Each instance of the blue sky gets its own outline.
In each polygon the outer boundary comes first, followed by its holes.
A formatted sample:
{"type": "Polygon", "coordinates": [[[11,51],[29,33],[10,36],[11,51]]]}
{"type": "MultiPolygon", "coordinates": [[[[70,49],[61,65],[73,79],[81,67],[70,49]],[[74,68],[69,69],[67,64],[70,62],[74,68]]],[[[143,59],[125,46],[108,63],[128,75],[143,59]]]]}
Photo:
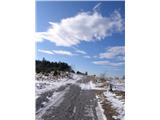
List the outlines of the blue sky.
{"type": "Polygon", "coordinates": [[[54,61],[61,61],[69,63],[74,69],[79,71],[86,72],[86,71],[90,74],[97,74],[105,73],[109,76],[120,76],[124,75],[124,53],[125,39],[124,20],[125,16],[124,9],[124,1],[106,1],[100,2],[96,1],[92,2],[55,2],[51,1],[46,2],[42,2],[38,1],[40,2],[36,2],[36,59],[41,60],[44,56],[47,60],[54,61]]]}

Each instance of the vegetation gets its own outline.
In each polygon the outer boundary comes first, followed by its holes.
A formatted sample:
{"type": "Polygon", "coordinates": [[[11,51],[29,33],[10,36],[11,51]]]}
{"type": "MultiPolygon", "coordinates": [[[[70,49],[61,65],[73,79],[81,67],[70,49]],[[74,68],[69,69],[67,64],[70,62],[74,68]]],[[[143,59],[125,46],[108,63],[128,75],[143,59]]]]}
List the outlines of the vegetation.
{"type": "Polygon", "coordinates": [[[84,75],[88,75],[88,72],[83,73],[79,71],[77,71],[77,74],[84,75]]]}
{"type": "Polygon", "coordinates": [[[99,96],[101,103],[103,110],[104,108],[104,113],[108,120],[118,120],[120,119],[116,119],[112,116],[117,116],[118,114],[116,111],[116,109],[112,107],[112,106],[111,102],[106,99],[106,95],[105,97],[102,91],[95,91],[98,93],[95,93],[99,96]]]}
{"type": "Polygon", "coordinates": [[[46,73],[51,73],[49,72],[54,71],[54,74],[56,75],[60,72],[58,71],[69,72],[73,72],[72,67],[67,64],[68,63],[60,62],[52,62],[45,60],[45,58],[42,59],[44,60],[36,60],[36,73],[41,73],[39,72],[46,73]]]}

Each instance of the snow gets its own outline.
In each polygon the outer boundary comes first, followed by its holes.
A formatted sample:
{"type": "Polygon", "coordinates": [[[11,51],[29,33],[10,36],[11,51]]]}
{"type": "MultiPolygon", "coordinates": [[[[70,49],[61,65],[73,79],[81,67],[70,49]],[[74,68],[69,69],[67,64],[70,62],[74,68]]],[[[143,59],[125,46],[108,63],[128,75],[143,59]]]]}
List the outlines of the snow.
{"type": "MultiPolygon", "coordinates": [[[[36,113],[36,119],[38,120],[42,120],[42,118],[41,118],[51,106],[55,106],[55,107],[59,106],[62,101],[63,101],[63,97],[65,93],[69,90],[69,87],[66,87],[63,91],[57,92],[55,91],[59,88],[63,86],[66,86],[68,84],[74,84],[84,76],[80,75],[72,74],[70,76],[66,77],[61,77],[57,78],[52,75],[54,74],[48,74],[50,75],[46,76],[40,73],[41,74],[36,74],[36,83],[35,81],[36,87],[36,99],[42,95],[40,94],[50,91],[54,90],[52,91],[54,91],[52,96],[50,97],[48,97],[46,98],[50,101],[46,102],[43,102],[44,107],[40,108],[36,113]]],[[[76,109],[75,110],[76,112],[76,109]]]]}
{"type": "MultiPolygon", "coordinates": [[[[87,82],[89,83],[79,83],[78,85],[80,86],[82,90],[107,90],[110,88],[107,86],[107,82],[106,85],[103,83],[95,83],[92,81],[87,82]]],[[[125,87],[124,80],[111,80],[113,81],[108,81],[109,84],[112,84],[112,89],[114,90],[121,91],[125,91],[125,87]]]]}
{"type": "Polygon", "coordinates": [[[76,107],[74,105],[73,113],[76,113],[76,107]]]}
{"type": "Polygon", "coordinates": [[[91,81],[87,82],[89,83],[82,83],[78,85],[80,86],[82,90],[106,90],[106,88],[98,87],[97,84],[96,84],[91,81]]]}
{"type": "Polygon", "coordinates": [[[124,120],[125,111],[124,110],[124,101],[125,103],[124,99],[119,99],[121,98],[117,96],[113,93],[108,91],[103,93],[105,94],[104,95],[108,98],[106,98],[110,103],[111,101],[111,103],[113,107],[114,109],[115,107],[117,114],[118,112],[118,116],[114,116],[115,120],[116,119],[124,120]]]}
{"type": "MultiPolygon", "coordinates": [[[[104,115],[104,111],[102,107],[102,106],[98,100],[98,104],[96,108],[96,112],[97,114],[98,120],[107,120],[106,116],[104,115]]],[[[98,99],[98,96],[95,97],[98,99]]]]}
{"type": "Polygon", "coordinates": [[[62,101],[63,101],[63,97],[65,93],[69,90],[69,87],[67,87],[64,91],[58,92],[54,92],[52,96],[49,98],[49,102],[46,103],[45,101],[45,106],[44,107],[39,109],[36,113],[36,118],[37,120],[41,120],[43,115],[45,114],[43,113],[47,113],[46,112],[51,106],[55,106],[55,107],[59,106],[62,101]]]}
{"type": "Polygon", "coordinates": [[[68,84],[74,84],[84,76],[81,75],[74,74],[70,75],[72,76],[71,78],[67,77],[60,78],[56,79],[55,76],[54,78],[52,74],[47,75],[49,76],[45,76],[42,74],[36,74],[36,84],[35,82],[36,86],[36,97],[37,99],[39,95],[47,91],[55,89],[55,90],[62,86],[66,86],[68,84]]]}
{"type": "Polygon", "coordinates": [[[90,90],[94,88],[94,85],[92,81],[91,81],[87,83],[82,83],[78,85],[80,86],[82,90],[90,90]]]}
{"type": "Polygon", "coordinates": [[[113,87],[113,90],[121,91],[125,91],[125,81],[123,80],[114,80],[110,81],[110,85],[111,83],[113,87]]]}
{"type": "MultiPolygon", "coordinates": [[[[57,78],[50,74],[47,76],[46,76],[42,74],[36,74],[36,99],[43,93],[52,90],[56,90],[62,86],[66,86],[68,84],[75,84],[81,87],[82,90],[107,90],[104,92],[104,96],[105,94],[107,100],[111,103],[112,107],[116,109],[116,111],[118,114],[118,116],[112,116],[116,119],[124,120],[124,114],[125,116],[124,107],[124,102],[126,101],[119,96],[115,96],[117,95],[113,93],[108,91],[107,85],[102,87],[103,83],[96,83],[90,80],[90,81],[86,83],[83,83],[77,82],[82,79],[83,75],[71,74],[70,76],[66,77],[61,77],[57,78]]],[[[65,90],[64,90],[60,92],[56,92],[54,91],[53,95],[49,98],[49,102],[44,102],[44,107],[39,109],[36,116],[37,116],[38,120],[41,120],[41,118],[46,111],[47,110],[52,106],[57,106],[63,101],[63,97],[66,92],[68,89],[68,87],[66,87],[65,90]]],[[[113,80],[108,82],[110,83],[108,84],[112,84],[113,90],[124,91],[125,91],[125,87],[124,80],[113,80]]],[[[104,111],[99,101],[98,100],[98,104],[96,108],[97,114],[99,120],[107,120],[107,119],[104,114],[104,111]]],[[[73,112],[76,112],[76,108],[75,107],[73,112]]],[[[91,110],[87,110],[91,113],[93,112],[91,110]]],[[[98,97],[97,95],[96,97],[98,97]]]]}

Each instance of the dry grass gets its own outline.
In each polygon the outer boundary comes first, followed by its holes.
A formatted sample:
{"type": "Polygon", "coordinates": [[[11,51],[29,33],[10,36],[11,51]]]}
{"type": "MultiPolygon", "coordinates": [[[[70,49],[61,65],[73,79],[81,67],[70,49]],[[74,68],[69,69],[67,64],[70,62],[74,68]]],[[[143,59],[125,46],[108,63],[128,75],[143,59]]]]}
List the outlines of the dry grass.
{"type": "Polygon", "coordinates": [[[125,100],[125,92],[123,91],[114,91],[112,92],[116,94],[116,96],[121,96],[123,100],[124,98],[125,100]]]}
{"type": "Polygon", "coordinates": [[[102,106],[104,110],[104,114],[107,116],[107,120],[117,120],[113,118],[113,116],[117,116],[119,114],[115,111],[117,110],[112,107],[110,102],[108,100],[107,102],[107,98],[106,100],[102,102],[102,106]]]}
{"type": "Polygon", "coordinates": [[[107,118],[107,120],[118,120],[113,117],[113,116],[117,116],[119,114],[115,111],[117,110],[113,108],[111,104],[106,98],[103,93],[103,91],[96,91],[96,95],[99,96],[103,109],[104,109],[104,113],[107,118]]]}

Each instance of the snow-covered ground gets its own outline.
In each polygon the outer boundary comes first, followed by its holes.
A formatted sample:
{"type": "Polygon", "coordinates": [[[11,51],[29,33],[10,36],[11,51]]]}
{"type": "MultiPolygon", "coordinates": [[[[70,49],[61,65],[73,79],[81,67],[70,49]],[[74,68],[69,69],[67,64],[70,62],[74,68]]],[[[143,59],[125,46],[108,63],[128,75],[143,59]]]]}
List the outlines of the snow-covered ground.
{"type": "Polygon", "coordinates": [[[36,118],[37,120],[41,120],[42,117],[47,110],[52,106],[57,106],[63,101],[63,97],[66,92],[67,92],[68,88],[66,88],[66,90],[59,92],[54,92],[52,96],[49,98],[48,97],[49,101],[50,102],[45,102],[44,105],[44,107],[39,109],[36,113],[36,118]]]}
{"type": "Polygon", "coordinates": [[[99,103],[100,106],[102,101],[105,102],[105,104],[110,104],[113,110],[116,110],[114,111],[118,114],[115,116],[111,116],[116,120],[124,120],[125,112],[124,108],[125,104],[125,96],[123,96],[125,93],[125,80],[109,80],[111,81],[107,81],[106,83],[95,83],[93,86],[94,89],[99,90],[104,90],[106,91],[102,92],[103,95],[98,96],[100,101],[99,103]],[[112,90],[112,93],[110,90],[109,92],[110,86],[111,85],[112,87],[113,92],[112,90]],[[104,94],[105,98],[102,97],[104,94]],[[109,103],[107,102],[108,100],[109,102],[109,103]]]}
{"type": "MultiPolygon", "coordinates": [[[[104,111],[100,102],[101,101],[98,101],[98,105],[97,105],[96,109],[98,120],[107,120],[106,116],[104,115],[104,111]]],[[[98,96],[95,97],[98,99],[98,96]]]]}
{"type": "Polygon", "coordinates": [[[61,87],[62,86],[64,86],[68,84],[73,84],[75,83],[83,77],[82,75],[72,74],[70,78],[69,77],[57,78],[56,78],[52,76],[54,75],[50,74],[47,76],[45,76],[41,74],[37,74],[36,77],[36,84],[35,82],[36,86],[36,97],[37,99],[39,95],[47,91],[55,89],[55,90],[61,87]]]}
{"type": "Polygon", "coordinates": [[[98,87],[102,84],[98,83],[94,83],[93,81],[89,81],[88,83],[84,83],[78,84],[81,88],[83,90],[107,90],[106,86],[102,87],[98,87]]]}
{"type": "MultiPolygon", "coordinates": [[[[48,91],[52,91],[52,95],[48,97],[47,95],[48,102],[44,101],[43,103],[43,107],[37,110],[36,115],[37,113],[36,117],[38,117],[38,120],[40,120],[41,117],[46,111],[49,107],[55,105],[59,105],[63,99],[63,97],[67,90],[67,87],[63,88],[65,89],[61,91],[57,91],[60,87],[65,86],[66,86],[69,84],[75,84],[81,87],[82,90],[101,90],[105,91],[103,93],[106,98],[111,104],[118,114],[118,116],[114,116],[115,120],[116,119],[124,120],[124,114],[125,116],[124,107],[125,101],[123,100],[125,99],[120,96],[117,96],[114,92],[110,92],[109,90],[109,86],[107,86],[107,84],[102,83],[94,82],[91,80],[88,81],[84,83],[85,82],[79,82],[83,77],[86,78],[83,75],[71,74],[69,76],[56,78],[52,75],[54,74],[50,74],[46,76],[42,74],[36,74],[36,83],[35,81],[36,87],[36,99],[38,99],[42,94],[47,92],[48,91]]],[[[114,80],[110,81],[106,81],[113,86],[113,91],[119,91],[124,92],[125,90],[125,81],[123,80],[114,80]]],[[[107,119],[103,113],[104,113],[104,111],[100,102],[98,100],[98,106],[96,107],[97,115],[99,118],[99,120],[105,120],[107,119]]]]}
{"type": "MultiPolygon", "coordinates": [[[[117,116],[113,116],[114,119],[124,120],[125,113],[124,108],[125,101],[123,97],[122,96],[118,96],[112,92],[109,91],[109,86],[105,85],[103,84],[105,83],[96,83],[92,81],[91,81],[87,83],[82,83],[78,85],[82,88],[80,89],[87,90],[104,90],[103,94],[105,95],[107,100],[111,103],[111,106],[115,109],[117,114],[118,114],[117,116]]],[[[112,85],[112,87],[113,91],[124,92],[125,90],[125,81],[123,80],[112,80],[107,83],[112,85]]],[[[107,120],[107,119],[104,114],[104,109],[103,111],[102,105],[100,101],[98,101],[98,105],[96,109],[98,118],[100,120],[107,120]]],[[[97,98],[98,100],[98,96],[96,96],[97,98]]]]}
{"type": "Polygon", "coordinates": [[[118,114],[118,116],[113,116],[115,119],[124,120],[125,113],[124,109],[125,101],[121,96],[117,96],[117,95],[111,92],[107,91],[108,92],[104,92],[104,96],[105,95],[107,100],[111,103],[112,107],[115,109],[118,114]]]}
{"type": "Polygon", "coordinates": [[[63,98],[65,94],[69,89],[70,88],[66,86],[69,84],[74,84],[83,77],[82,75],[72,74],[68,75],[70,76],[56,78],[51,74],[50,74],[46,76],[42,74],[36,74],[36,79],[35,83],[36,87],[35,91],[36,91],[36,102],[38,106],[42,106],[40,107],[38,107],[36,113],[36,118],[37,120],[41,120],[44,113],[52,106],[59,106],[59,105],[63,100],[63,98]],[[64,85],[64,89],[60,90],[59,89],[63,87],[64,85]]]}
{"type": "Polygon", "coordinates": [[[125,80],[113,80],[109,82],[111,83],[109,84],[112,84],[113,88],[113,90],[121,91],[125,91],[125,80]]]}

